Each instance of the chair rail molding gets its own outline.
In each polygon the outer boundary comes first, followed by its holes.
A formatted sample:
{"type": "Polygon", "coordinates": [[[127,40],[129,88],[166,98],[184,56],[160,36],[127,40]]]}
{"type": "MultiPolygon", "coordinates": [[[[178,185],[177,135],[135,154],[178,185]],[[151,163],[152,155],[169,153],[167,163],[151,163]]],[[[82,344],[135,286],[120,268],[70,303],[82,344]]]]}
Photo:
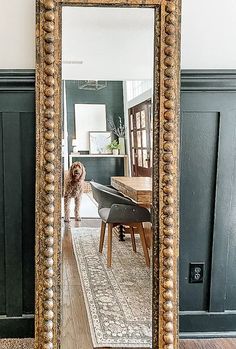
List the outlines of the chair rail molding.
{"type": "Polygon", "coordinates": [[[181,70],[181,91],[236,91],[236,70],[201,70],[195,69],[197,70],[181,70]]]}
{"type": "Polygon", "coordinates": [[[13,69],[9,70],[10,69],[0,69],[0,91],[9,91],[14,92],[21,91],[19,92],[26,91],[31,91],[31,92],[35,90],[35,70],[30,69],[32,70],[13,69]]]}

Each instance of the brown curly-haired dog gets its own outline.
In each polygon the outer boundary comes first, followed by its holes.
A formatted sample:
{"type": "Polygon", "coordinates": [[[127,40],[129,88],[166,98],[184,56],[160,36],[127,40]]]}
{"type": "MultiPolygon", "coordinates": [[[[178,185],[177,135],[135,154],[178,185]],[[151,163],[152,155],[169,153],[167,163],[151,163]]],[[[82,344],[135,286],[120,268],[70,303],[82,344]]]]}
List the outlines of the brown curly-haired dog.
{"type": "Polygon", "coordinates": [[[71,198],[74,198],[75,202],[75,220],[80,220],[80,205],[82,193],[83,193],[84,181],[86,173],[85,169],[82,163],[80,162],[74,162],[71,166],[65,179],[64,194],[64,221],[69,223],[70,219],[70,204],[71,198]]]}

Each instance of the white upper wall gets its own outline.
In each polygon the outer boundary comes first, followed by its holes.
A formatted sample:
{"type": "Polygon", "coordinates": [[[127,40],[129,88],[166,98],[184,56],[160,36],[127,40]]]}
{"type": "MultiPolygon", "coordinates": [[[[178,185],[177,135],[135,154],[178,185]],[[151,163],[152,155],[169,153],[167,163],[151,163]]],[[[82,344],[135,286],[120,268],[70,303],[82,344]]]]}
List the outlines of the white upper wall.
{"type": "Polygon", "coordinates": [[[183,69],[236,69],[236,30],[235,26],[236,20],[236,0],[182,0],[182,60],[181,65],[183,69]]]}
{"type": "Polygon", "coordinates": [[[0,0],[0,69],[35,69],[35,0],[0,0]]]}
{"type": "MultiPolygon", "coordinates": [[[[182,69],[236,69],[236,32],[235,28],[236,8],[236,0],[202,0],[182,0],[182,69]]],[[[1,11],[0,12],[0,45],[1,49],[0,62],[0,69],[35,69],[35,0],[0,0],[1,11]]]]}

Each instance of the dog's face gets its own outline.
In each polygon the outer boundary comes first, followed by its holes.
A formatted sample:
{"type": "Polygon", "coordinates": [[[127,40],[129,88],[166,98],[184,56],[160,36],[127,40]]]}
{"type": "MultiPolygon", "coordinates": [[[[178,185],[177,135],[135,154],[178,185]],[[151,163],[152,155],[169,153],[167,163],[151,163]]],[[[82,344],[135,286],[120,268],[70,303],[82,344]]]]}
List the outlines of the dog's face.
{"type": "Polygon", "coordinates": [[[71,167],[70,170],[70,175],[73,181],[80,181],[85,179],[85,173],[86,175],[85,169],[82,163],[78,162],[74,162],[71,167]]]}

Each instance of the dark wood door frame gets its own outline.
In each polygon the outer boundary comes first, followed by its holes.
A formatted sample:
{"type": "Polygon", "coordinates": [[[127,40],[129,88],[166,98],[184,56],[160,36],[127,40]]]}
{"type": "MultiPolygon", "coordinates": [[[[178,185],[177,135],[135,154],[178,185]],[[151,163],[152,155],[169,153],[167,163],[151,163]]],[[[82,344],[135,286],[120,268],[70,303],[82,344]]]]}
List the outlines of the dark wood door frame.
{"type": "Polygon", "coordinates": [[[151,176],[152,158],[152,140],[151,136],[152,132],[151,111],[151,98],[141,103],[130,108],[128,112],[129,118],[129,128],[130,148],[131,170],[131,176],[151,176]]]}

